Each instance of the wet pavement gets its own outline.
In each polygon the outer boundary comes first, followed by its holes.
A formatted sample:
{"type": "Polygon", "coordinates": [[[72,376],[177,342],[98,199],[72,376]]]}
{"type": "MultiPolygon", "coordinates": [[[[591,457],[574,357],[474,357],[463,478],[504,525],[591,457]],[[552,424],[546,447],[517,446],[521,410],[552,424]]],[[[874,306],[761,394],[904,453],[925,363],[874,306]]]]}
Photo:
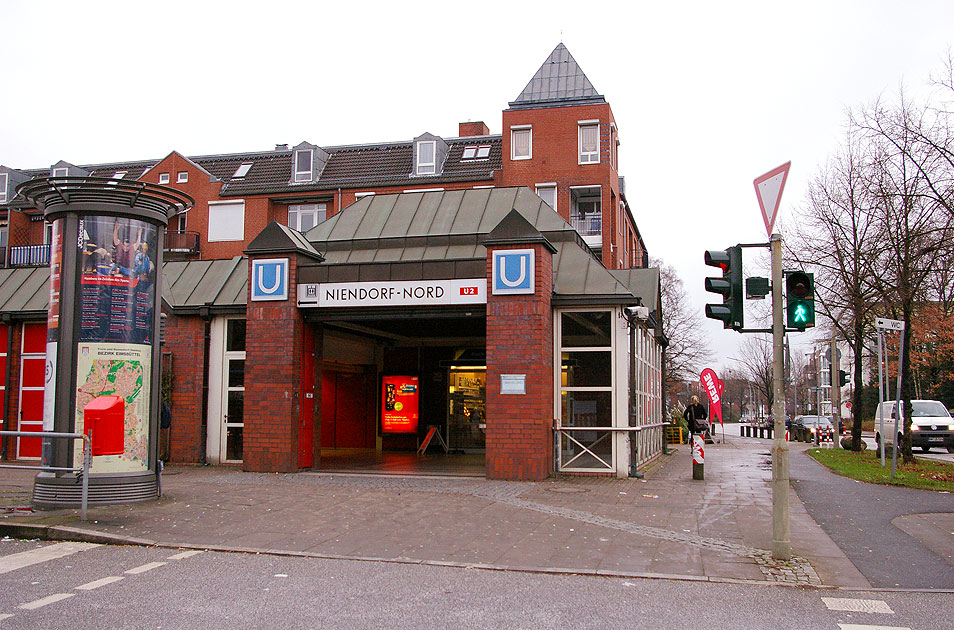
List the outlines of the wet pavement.
{"type": "MultiPolygon", "coordinates": [[[[771,441],[733,437],[706,448],[705,481],[692,481],[689,449],[683,444],[644,469],[645,479],[560,477],[540,482],[508,482],[465,477],[329,473],[263,474],[222,467],[170,466],[163,475],[163,498],[140,504],[89,507],[89,520],[80,521],[79,510],[26,512],[34,472],[0,469],[0,532],[11,535],[349,559],[531,571],[719,581],[745,581],[868,588],[869,583],[806,510],[794,492],[790,493],[792,561],[772,560],[771,441]]],[[[792,444],[792,458],[798,457],[803,445],[792,444]]]]}

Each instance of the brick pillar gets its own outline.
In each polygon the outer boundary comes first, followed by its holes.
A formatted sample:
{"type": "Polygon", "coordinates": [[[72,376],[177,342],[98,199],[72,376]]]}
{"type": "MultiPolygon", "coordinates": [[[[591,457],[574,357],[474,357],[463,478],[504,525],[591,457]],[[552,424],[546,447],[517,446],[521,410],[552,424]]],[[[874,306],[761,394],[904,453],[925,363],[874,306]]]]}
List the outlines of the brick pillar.
{"type": "Polygon", "coordinates": [[[490,479],[543,480],[552,472],[553,378],[553,334],[551,300],[552,290],[552,252],[543,244],[536,243],[531,245],[487,245],[487,276],[488,280],[486,333],[487,371],[486,398],[486,475],[490,479]],[[492,295],[492,251],[505,249],[533,249],[535,258],[535,293],[531,295],[492,295]],[[501,394],[501,374],[525,375],[526,394],[501,394]]]}
{"type": "Polygon", "coordinates": [[[170,436],[170,460],[179,463],[198,463],[202,460],[205,437],[202,426],[204,390],[207,385],[207,361],[205,355],[205,344],[208,324],[203,318],[196,316],[178,316],[167,314],[165,329],[165,343],[162,348],[162,353],[171,352],[172,399],[170,409],[172,416],[170,436]]]}
{"type": "MultiPolygon", "coordinates": [[[[301,396],[300,392],[303,345],[303,319],[296,303],[296,256],[289,257],[289,295],[286,301],[252,301],[250,293],[247,305],[243,456],[243,470],[257,472],[292,472],[298,470],[298,448],[301,396]]],[[[259,258],[275,258],[274,254],[249,254],[249,285],[251,294],[253,261],[259,258]]]]}

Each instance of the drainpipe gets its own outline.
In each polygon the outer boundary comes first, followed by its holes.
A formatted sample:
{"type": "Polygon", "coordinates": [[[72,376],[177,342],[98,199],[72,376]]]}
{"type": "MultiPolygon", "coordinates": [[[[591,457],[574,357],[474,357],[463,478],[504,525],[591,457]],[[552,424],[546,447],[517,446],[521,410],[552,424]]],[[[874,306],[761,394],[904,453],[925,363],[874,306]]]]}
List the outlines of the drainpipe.
{"type": "Polygon", "coordinates": [[[202,369],[203,373],[201,419],[201,448],[199,462],[202,465],[208,465],[207,457],[208,437],[208,416],[209,382],[210,375],[208,368],[210,355],[211,317],[209,306],[199,308],[200,317],[204,319],[203,352],[203,356],[202,369]]]}

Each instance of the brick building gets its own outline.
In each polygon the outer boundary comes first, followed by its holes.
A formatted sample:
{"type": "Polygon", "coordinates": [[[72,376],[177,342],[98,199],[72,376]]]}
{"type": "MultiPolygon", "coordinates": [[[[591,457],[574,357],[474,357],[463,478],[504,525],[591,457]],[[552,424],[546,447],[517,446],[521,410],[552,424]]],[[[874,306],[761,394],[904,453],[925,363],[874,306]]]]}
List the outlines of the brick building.
{"type": "MultiPolygon", "coordinates": [[[[43,340],[48,295],[49,229],[38,212],[15,193],[16,186],[37,177],[96,177],[163,184],[189,194],[197,203],[167,228],[163,250],[164,394],[172,402],[171,460],[182,462],[241,463],[245,469],[287,471],[320,466],[323,456],[352,449],[380,452],[414,451],[432,425],[455,452],[484,454],[489,477],[539,479],[557,470],[626,475],[637,438],[646,442],[638,454],[643,461],[659,451],[658,430],[620,431],[623,427],[653,425],[661,420],[662,335],[660,327],[658,273],[651,268],[618,172],[620,137],[611,109],[561,43],[502,114],[502,132],[494,135],[483,121],[460,123],[457,138],[424,133],[404,142],[328,147],[306,142],[262,152],[192,157],[173,152],[163,159],[78,166],[61,161],[47,169],[21,170],[0,165],[0,240],[5,268],[0,273],[0,359],[5,376],[0,393],[5,428],[42,429],[43,340]],[[414,427],[390,425],[387,391],[412,392],[421,410],[414,427]],[[513,293],[506,264],[532,264],[530,288],[513,293]],[[389,376],[418,379],[388,391],[389,376]],[[280,298],[267,290],[280,286],[278,273],[286,274],[280,298]],[[324,302],[326,296],[352,296],[351,300],[324,302]],[[410,297],[392,300],[395,291],[410,297]]],[[[36,457],[38,440],[6,440],[5,457],[36,457]]]]}

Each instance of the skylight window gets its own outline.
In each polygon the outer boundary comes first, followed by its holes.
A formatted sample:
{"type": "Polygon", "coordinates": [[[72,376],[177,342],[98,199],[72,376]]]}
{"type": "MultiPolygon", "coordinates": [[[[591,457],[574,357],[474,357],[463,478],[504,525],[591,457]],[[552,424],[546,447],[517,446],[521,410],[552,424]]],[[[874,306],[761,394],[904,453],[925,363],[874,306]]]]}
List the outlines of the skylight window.
{"type": "MultiPolygon", "coordinates": [[[[111,177],[112,180],[118,180],[123,179],[127,172],[128,171],[116,171],[111,177]]],[[[117,181],[112,181],[108,183],[111,185],[115,185],[117,181]]]]}
{"type": "Polygon", "coordinates": [[[478,146],[469,146],[465,147],[462,156],[461,160],[487,159],[489,156],[491,147],[488,145],[480,145],[478,146]]]}
{"type": "Polygon", "coordinates": [[[253,165],[252,163],[244,163],[238,167],[233,176],[233,179],[239,178],[243,178],[246,176],[253,165]]]}

